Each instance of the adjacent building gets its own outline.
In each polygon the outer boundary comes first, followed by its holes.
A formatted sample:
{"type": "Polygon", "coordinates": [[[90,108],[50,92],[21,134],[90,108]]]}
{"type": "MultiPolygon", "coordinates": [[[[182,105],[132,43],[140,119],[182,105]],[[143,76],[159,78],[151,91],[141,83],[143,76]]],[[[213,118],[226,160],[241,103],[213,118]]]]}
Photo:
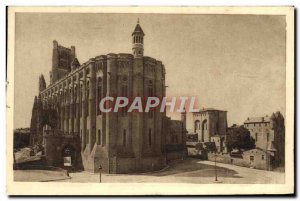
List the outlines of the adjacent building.
{"type": "Polygon", "coordinates": [[[255,141],[256,148],[258,148],[270,152],[274,156],[275,166],[282,165],[284,164],[285,144],[285,133],[284,118],[280,112],[276,112],[271,115],[272,116],[246,118],[248,119],[244,123],[244,127],[248,129],[251,136],[255,141]]]}
{"type": "Polygon", "coordinates": [[[166,158],[167,162],[169,162],[173,160],[181,160],[187,157],[186,139],[187,135],[186,122],[186,111],[185,111],[181,113],[181,120],[171,120],[171,118],[167,117],[164,121],[164,128],[165,128],[164,132],[166,135],[166,158]]]}
{"type": "Polygon", "coordinates": [[[211,108],[208,108],[204,109],[204,108],[198,112],[194,112],[193,115],[194,128],[194,132],[198,134],[198,141],[201,142],[211,142],[211,137],[217,135],[221,136],[225,136],[226,135],[227,123],[227,111],[223,111],[211,108]]]}

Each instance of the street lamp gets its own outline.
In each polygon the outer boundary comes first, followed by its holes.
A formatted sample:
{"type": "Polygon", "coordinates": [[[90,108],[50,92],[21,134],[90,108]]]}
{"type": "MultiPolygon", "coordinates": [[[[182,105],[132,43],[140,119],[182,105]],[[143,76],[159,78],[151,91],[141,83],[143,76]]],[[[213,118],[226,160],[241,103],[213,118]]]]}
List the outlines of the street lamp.
{"type": "Polygon", "coordinates": [[[216,163],[217,153],[215,151],[215,181],[217,182],[218,181],[217,174],[217,168],[216,163]]]}
{"type": "Polygon", "coordinates": [[[102,166],[100,165],[98,169],[99,169],[99,180],[101,184],[101,174],[102,166]]]}

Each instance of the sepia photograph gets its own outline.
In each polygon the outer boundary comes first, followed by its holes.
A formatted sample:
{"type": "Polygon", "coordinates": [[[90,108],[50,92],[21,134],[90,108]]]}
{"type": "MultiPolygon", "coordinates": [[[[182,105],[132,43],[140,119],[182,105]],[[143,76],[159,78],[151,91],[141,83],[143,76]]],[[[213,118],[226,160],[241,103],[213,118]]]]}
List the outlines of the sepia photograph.
{"type": "Polygon", "coordinates": [[[89,7],[8,7],[8,31],[7,126],[7,193],[11,195],[194,195],[289,194],[294,192],[294,7],[288,7],[89,7]]]}

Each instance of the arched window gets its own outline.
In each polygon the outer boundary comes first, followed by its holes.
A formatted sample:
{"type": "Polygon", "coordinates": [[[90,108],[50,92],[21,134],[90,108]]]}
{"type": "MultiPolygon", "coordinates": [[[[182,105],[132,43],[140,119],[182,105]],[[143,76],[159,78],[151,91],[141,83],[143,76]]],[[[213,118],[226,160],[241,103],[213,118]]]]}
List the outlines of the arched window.
{"type": "MultiPolygon", "coordinates": [[[[202,123],[202,133],[201,137],[203,139],[201,139],[203,143],[204,140],[205,130],[207,130],[207,120],[204,120],[202,123]]],[[[206,133],[207,133],[207,132],[206,131],[206,133]]]]}
{"type": "Polygon", "coordinates": [[[196,130],[200,130],[200,121],[198,120],[196,120],[194,124],[194,132],[196,132],[196,130]]]}

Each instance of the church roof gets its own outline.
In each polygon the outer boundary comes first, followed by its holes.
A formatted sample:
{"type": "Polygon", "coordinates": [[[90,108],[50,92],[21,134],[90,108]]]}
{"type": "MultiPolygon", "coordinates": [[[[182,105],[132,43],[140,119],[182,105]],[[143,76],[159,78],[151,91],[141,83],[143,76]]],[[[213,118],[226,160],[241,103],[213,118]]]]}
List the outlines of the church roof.
{"type": "Polygon", "coordinates": [[[143,35],[145,35],[140,25],[138,24],[140,23],[138,23],[135,28],[133,33],[131,34],[133,35],[137,33],[139,33],[143,35]]]}

